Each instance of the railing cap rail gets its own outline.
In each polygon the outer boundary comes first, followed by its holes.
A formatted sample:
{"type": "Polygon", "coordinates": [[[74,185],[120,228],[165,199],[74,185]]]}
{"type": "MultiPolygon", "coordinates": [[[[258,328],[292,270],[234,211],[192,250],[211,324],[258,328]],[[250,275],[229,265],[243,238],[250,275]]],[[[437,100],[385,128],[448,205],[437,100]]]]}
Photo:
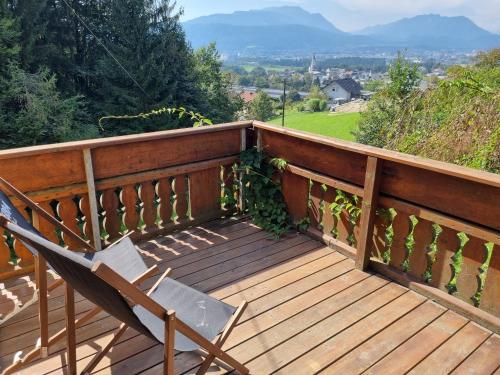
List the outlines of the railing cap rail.
{"type": "Polygon", "coordinates": [[[110,146],[122,144],[157,140],[184,136],[223,131],[227,130],[247,128],[252,126],[252,121],[241,121],[235,122],[195,128],[188,128],[169,130],[147,133],[128,135],[97,139],[61,143],[10,149],[6,150],[0,151],[0,160],[15,157],[19,157],[43,154],[48,153],[65,151],[89,149],[106,146],[110,146]]]}
{"type": "Polygon", "coordinates": [[[434,160],[375,147],[329,137],[311,134],[306,132],[283,127],[258,121],[253,121],[254,128],[261,129],[287,135],[314,142],[334,147],[340,149],[395,162],[444,174],[477,182],[500,188],[500,175],[440,161],[434,160]]]}

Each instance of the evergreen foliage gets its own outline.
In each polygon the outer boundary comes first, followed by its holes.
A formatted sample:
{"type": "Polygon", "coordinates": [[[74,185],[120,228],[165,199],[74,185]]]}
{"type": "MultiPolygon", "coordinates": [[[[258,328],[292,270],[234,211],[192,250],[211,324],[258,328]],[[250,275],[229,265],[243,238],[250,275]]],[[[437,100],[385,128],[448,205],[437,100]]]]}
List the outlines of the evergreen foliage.
{"type": "Polygon", "coordinates": [[[7,130],[3,121],[2,130],[11,131],[0,147],[8,147],[53,142],[90,136],[108,136],[143,132],[188,126],[193,125],[188,117],[165,111],[162,117],[154,116],[127,121],[108,122],[98,134],[98,119],[104,116],[148,113],[159,108],[185,108],[186,113],[200,113],[216,122],[233,120],[241,104],[230,96],[228,78],[221,68],[218,54],[214,45],[195,53],[186,41],[179,19],[180,14],[173,0],[0,0],[0,80],[2,87],[0,98],[2,105],[0,117],[10,123],[7,130]],[[27,94],[41,100],[44,94],[43,107],[27,107],[23,102],[28,97],[20,98],[21,84],[31,84],[27,94]],[[10,133],[21,134],[29,125],[46,129],[37,134],[26,132],[26,139],[17,138],[10,133]],[[70,129],[61,125],[62,119],[55,108],[66,108],[70,129]],[[33,125],[24,122],[33,120],[38,116],[49,123],[33,125]],[[71,108],[63,107],[71,104],[71,108]]]}

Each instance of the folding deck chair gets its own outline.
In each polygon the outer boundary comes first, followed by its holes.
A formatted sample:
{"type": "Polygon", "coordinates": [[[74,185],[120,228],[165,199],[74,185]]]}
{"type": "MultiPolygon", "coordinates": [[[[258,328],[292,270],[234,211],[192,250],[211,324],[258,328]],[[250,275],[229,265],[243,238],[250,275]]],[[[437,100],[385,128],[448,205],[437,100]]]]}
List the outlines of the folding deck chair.
{"type": "MultiPolygon", "coordinates": [[[[124,237],[101,251],[96,252],[92,246],[66,226],[40,207],[29,198],[0,176],[0,214],[24,229],[39,237],[44,238],[42,234],[34,227],[38,227],[39,217],[42,217],[80,245],[85,252],[78,252],[75,248],[75,256],[83,257],[93,263],[101,261],[121,274],[121,276],[134,283],[140,283],[160,272],[158,267],[154,266],[148,269],[142,258],[129,238],[124,237]],[[33,225],[28,222],[12,203],[4,191],[9,192],[32,210],[33,225]]],[[[66,327],[49,338],[48,331],[48,293],[63,284],[64,280],[60,279],[48,286],[46,274],[47,269],[45,261],[38,253],[35,248],[23,240],[19,239],[28,250],[33,254],[35,261],[35,275],[38,298],[40,333],[39,346],[26,354],[4,370],[2,374],[11,374],[39,356],[43,358],[47,356],[50,346],[61,340],[67,333],[66,327]]],[[[76,329],[101,311],[101,307],[96,307],[74,322],[76,329]]],[[[90,371],[96,365],[102,356],[100,355],[86,367],[90,371]]],[[[120,327],[118,334],[123,334],[127,327],[120,327]]]]}
{"type": "MultiPolygon", "coordinates": [[[[0,226],[6,229],[16,237],[36,249],[65,281],[70,298],[73,288],[86,298],[122,322],[122,326],[126,325],[164,345],[164,373],[170,375],[174,374],[174,350],[183,351],[195,351],[202,348],[208,353],[197,374],[204,374],[214,360],[218,359],[243,374],[249,374],[249,369],[225,352],[221,348],[246,308],[247,303],[243,302],[236,308],[167,277],[169,270],[160,277],[147,294],[100,260],[94,263],[10,222],[0,214],[0,226]]],[[[69,343],[68,348],[68,363],[71,373],[76,373],[76,357],[74,331],[68,330],[69,343]]],[[[68,316],[68,321],[74,321],[68,316]]],[[[110,350],[111,346],[104,349],[110,350]]]]}

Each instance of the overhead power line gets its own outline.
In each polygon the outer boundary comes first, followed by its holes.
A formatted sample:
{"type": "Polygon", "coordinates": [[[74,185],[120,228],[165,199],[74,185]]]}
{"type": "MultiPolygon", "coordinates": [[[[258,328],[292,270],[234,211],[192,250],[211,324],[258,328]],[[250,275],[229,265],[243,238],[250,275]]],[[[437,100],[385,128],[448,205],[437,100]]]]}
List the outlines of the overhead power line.
{"type": "Polygon", "coordinates": [[[148,97],[151,97],[147,93],[142,87],[135,79],[132,75],[120,62],[106,46],[95,34],[86,23],[83,19],[70,4],[66,0],[62,0],[66,5],[74,14],[82,24],[91,34],[98,42],[109,55],[116,63],[126,74],[142,92],[148,97]]]}

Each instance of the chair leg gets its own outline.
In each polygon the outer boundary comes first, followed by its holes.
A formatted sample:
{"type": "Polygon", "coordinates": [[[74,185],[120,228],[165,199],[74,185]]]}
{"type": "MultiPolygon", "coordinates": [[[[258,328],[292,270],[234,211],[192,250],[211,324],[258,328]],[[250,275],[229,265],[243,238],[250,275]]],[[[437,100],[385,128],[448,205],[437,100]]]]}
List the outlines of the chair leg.
{"type": "Polygon", "coordinates": [[[65,299],[66,321],[67,354],[68,368],[68,373],[71,375],[77,375],[76,362],[76,341],[75,308],[74,291],[72,287],[67,283],[65,283],[65,299]]]}
{"type": "Polygon", "coordinates": [[[174,375],[174,355],[175,333],[175,311],[169,310],[165,318],[165,329],[164,352],[164,375],[174,375]]]}
{"type": "MultiPolygon", "coordinates": [[[[246,301],[243,301],[233,315],[231,319],[227,323],[225,328],[219,337],[215,344],[220,349],[227,339],[239,320],[243,314],[248,304],[246,301]]],[[[197,371],[196,375],[202,375],[206,373],[210,367],[211,363],[216,359],[216,356],[210,353],[209,353],[197,371]]]]}
{"type": "MultiPolygon", "coordinates": [[[[25,365],[36,359],[40,357],[40,352],[39,348],[35,348],[29,352],[23,357],[18,361],[14,363],[5,369],[2,375],[7,375],[12,374],[21,369],[25,365]]],[[[103,310],[97,306],[75,322],[75,327],[78,328],[88,321],[93,317],[103,310]]],[[[67,335],[66,334],[67,329],[65,327],[49,338],[48,342],[48,346],[50,347],[67,335]]]]}
{"type": "Polygon", "coordinates": [[[48,355],[48,343],[49,339],[48,328],[48,295],[47,278],[47,268],[45,260],[39,254],[35,259],[35,272],[37,291],[38,295],[39,315],[40,341],[40,357],[45,359],[48,355]]]}
{"type": "Polygon", "coordinates": [[[81,373],[81,375],[85,375],[90,374],[97,365],[112,348],[119,339],[125,332],[127,329],[129,327],[122,323],[117,331],[113,337],[103,349],[97,354],[94,357],[81,373]]]}

